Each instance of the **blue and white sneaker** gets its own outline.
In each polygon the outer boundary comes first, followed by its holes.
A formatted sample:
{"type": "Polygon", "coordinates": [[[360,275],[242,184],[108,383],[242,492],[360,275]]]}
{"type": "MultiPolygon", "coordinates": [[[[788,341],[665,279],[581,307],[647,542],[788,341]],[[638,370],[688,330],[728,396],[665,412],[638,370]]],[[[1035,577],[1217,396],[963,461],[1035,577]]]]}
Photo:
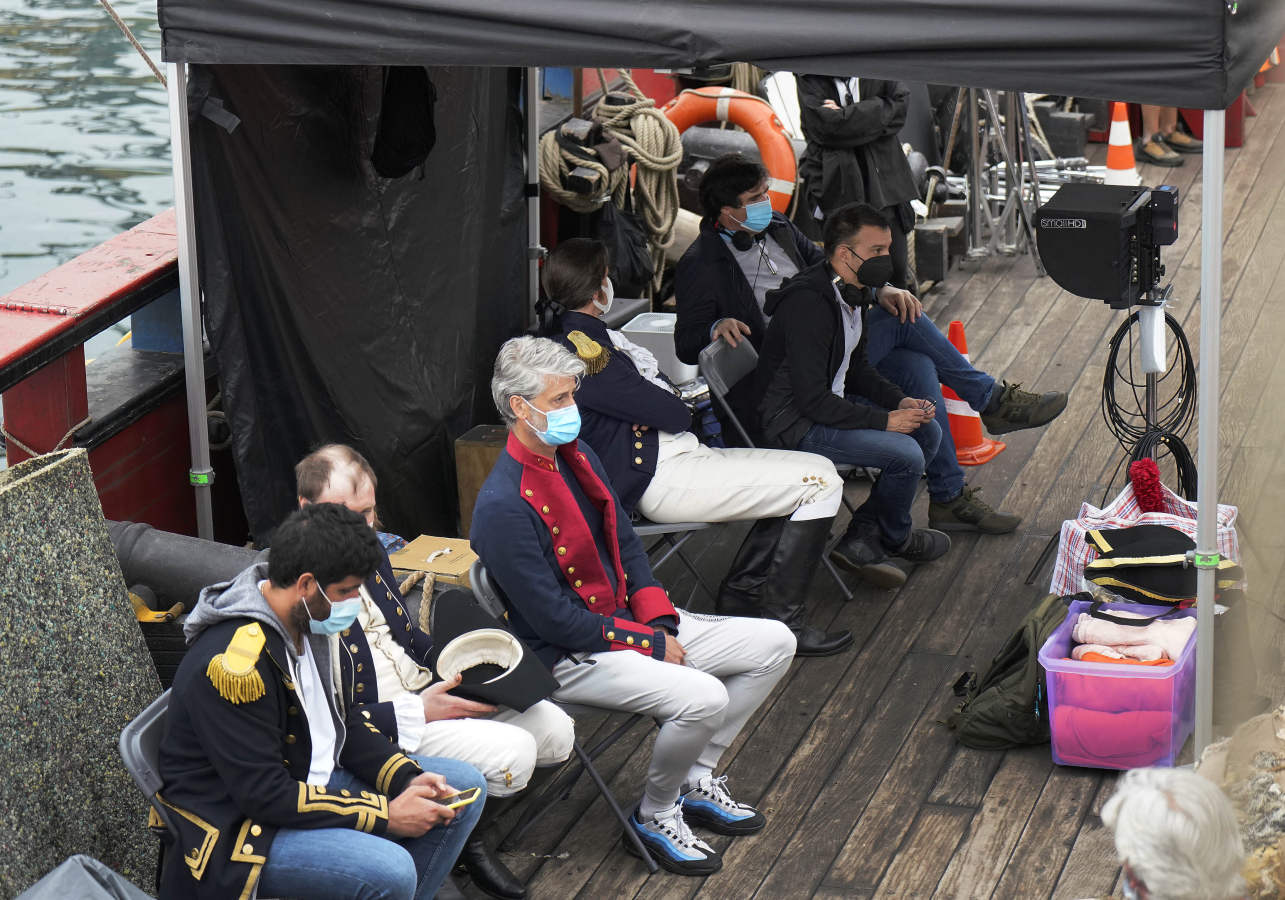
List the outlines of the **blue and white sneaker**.
{"type": "Polygon", "coordinates": [[[686,818],[694,825],[704,827],[718,834],[734,836],[756,833],[764,828],[766,823],[764,816],[750,805],[733,801],[726,788],[726,776],[715,777],[708,775],[701,778],[695,787],[689,787],[682,796],[683,806],[686,818]]]}
{"type": "MultiPolygon", "coordinates": [[[[716,872],[722,868],[721,854],[695,836],[685,821],[681,801],[669,809],[662,811],[644,824],[637,809],[630,817],[630,825],[658,864],[669,871],[682,875],[703,876],[716,872]]],[[[630,852],[637,853],[633,843],[626,838],[623,843],[630,852]]]]}

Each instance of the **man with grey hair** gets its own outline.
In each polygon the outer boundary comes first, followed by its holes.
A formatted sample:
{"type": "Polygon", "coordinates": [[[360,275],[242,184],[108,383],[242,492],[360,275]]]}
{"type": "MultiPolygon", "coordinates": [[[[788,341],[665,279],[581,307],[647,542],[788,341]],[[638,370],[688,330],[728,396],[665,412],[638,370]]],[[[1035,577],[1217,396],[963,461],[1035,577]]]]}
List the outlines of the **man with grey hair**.
{"type": "Polygon", "coordinates": [[[1245,885],[1240,875],[1244,854],[1237,818],[1230,802],[1219,787],[1201,775],[1187,769],[1146,768],[1127,771],[1102,809],[1102,821],[1113,831],[1116,849],[1123,867],[1122,890],[1127,900],[1229,900],[1245,896],[1245,885]]]}
{"type": "Polygon", "coordinates": [[[506,599],[512,628],[551,669],[561,686],[553,699],[644,714],[660,722],[643,795],[630,823],[660,865],[679,874],[707,875],[721,868],[721,855],[691,832],[689,821],[720,834],[741,835],[761,831],[766,820],[754,807],[732,800],[723,777],[713,775],[721,755],[789,667],[796,644],[790,629],[776,620],[697,615],[674,607],[653,574],[643,548],[595,453],[577,440],[580,420],[574,397],[585,363],[559,344],[545,338],[521,337],[506,342],[495,361],[492,395],[510,431],[507,444],[483,486],[474,509],[470,541],[506,599]]]}

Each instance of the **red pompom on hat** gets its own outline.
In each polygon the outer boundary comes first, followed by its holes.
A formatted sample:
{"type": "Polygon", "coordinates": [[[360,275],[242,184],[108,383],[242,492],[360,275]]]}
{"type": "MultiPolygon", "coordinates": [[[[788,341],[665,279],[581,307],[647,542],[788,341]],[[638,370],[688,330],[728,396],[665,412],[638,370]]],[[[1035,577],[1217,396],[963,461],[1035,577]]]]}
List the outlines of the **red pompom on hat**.
{"type": "Polygon", "coordinates": [[[1164,512],[1163,494],[1158,467],[1155,461],[1149,458],[1131,462],[1128,472],[1135,496],[1142,512],[1164,512]]]}

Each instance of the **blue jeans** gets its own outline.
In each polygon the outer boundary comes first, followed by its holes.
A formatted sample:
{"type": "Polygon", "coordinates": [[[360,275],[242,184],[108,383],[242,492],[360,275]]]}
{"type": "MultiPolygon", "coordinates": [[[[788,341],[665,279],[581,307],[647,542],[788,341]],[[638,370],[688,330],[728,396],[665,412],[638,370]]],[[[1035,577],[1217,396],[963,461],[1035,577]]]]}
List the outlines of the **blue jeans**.
{"type": "MultiPolygon", "coordinates": [[[[258,892],[260,896],[302,898],[313,900],[430,900],[442,885],[479,817],[484,804],[482,799],[456,810],[456,817],[448,825],[434,827],[419,838],[401,839],[379,836],[347,828],[281,829],[274,838],[261,874],[258,892]]],[[[458,760],[412,756],[425,770],[442,774],[450,785],[461,791],[474,787],[485,789],[485,779],[471,766],[458,760]]],[[[372,790],[346,770],[336,769],[327,786],[332,791],[372,790]]]]}
{"type": "Polygon", "coordinates": [[[941,437],[938,452],[928,462],[926,472],[930,498],[940,503],[959,496],[965,482],[963,470],[957,460],[956,450],[946,417],[947,413],[941,391],[942,384],[952,388],[962,399],[979,412],[986,408],[996,387],[995,379],[971,365],[926,315],[921,315],[917,321],[903,323],[876,304],[866,316],[868,358],[883,376],[896,384],[909,396],[932,400],[937,406],[941,437]]]}
{"type": "MultiPolygon", "coordinates": [[[[798,450],[820,454],[839,464],[876,467],[881,470],[867,501],[854,512],[849,531],[859,530],[864,526],[877,526],[884,547],[889,550],[899,549],[909,537],[911,526],[911,508],[919,480],[925,472],[926,461],[931,461],[938,450],[944,429],[933,419],[909,434],[861,428],[836,428],[819,424],[813,425],[798,446],[798,450]]],[[[876,406],[865,398],[848,395],[849,402],[876,406]]]]}

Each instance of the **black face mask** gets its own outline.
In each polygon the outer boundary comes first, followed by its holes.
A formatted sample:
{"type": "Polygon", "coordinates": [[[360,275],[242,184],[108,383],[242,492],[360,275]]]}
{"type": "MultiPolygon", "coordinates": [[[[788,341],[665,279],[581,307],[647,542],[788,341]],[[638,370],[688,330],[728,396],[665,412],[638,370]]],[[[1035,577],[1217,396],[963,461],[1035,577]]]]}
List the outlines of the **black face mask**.
{"type": "MultiPolygon", "coordinates": [[[[893,262],[891,256],[887,255],[865,258],[855,271],[849,264],[849,269],[862,285],[877,289],[885,285],[891,280],[893,273],[893,262]]],[[[859,259],[863,259],[850,248],[846,249],[859,259]]]]}

